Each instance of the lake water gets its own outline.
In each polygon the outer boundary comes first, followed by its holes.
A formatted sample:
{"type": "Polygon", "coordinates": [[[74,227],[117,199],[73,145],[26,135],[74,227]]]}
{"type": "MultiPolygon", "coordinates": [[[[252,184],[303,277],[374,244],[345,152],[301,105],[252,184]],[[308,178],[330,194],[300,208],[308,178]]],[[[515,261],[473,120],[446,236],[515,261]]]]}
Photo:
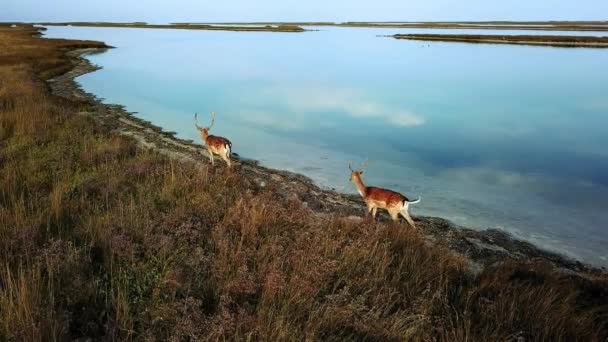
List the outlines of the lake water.
{"type": "MultiPolygon", "coordinates": [[[[348,159],[358,163],[369,159],[369,167],[364,176],[365,183],[398,190],[410,197],[422,196],[422,202],[413,208],[414,215],[442,216],[468,228],[499,228],[544,247],[598,265],[608,265],[608,63],[608,49],[564,48],[409,41],[377,36],[397,33],[438,32],[442,30],[377,29],[320,27],[318,32],[290,33],[203,31],[66,27],[49,27],[46,36],[100,40],[118,48],[89,58],[104,69],[78,78],[84,88],[109,102],[122,104],[139,116],[183,137],[199,141],[193,126],[193,112],[200,111],[203,124],[209,121],[208,112],[217,111],[217,120],[211,132],[231,138],[234,152],[248,158],[258,159],[263,165],[305,174],[323,186],[346,192],[356,192],[349,180],[348,159]]],[[[539,31],[446,30],[450,33],[544,34],[539,31]]],[[[551,32],[545,34],[565,34],[602,35],[606,32],[551,32]]]]}

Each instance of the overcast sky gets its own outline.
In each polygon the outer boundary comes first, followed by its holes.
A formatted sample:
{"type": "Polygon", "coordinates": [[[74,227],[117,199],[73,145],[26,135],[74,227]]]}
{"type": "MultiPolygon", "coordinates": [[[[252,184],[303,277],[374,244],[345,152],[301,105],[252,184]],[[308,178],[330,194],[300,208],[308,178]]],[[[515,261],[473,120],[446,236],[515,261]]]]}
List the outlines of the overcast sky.
{"type": "Polygon", "coordinates": [[[467,20],[608,20],[608,0],[505,0],[501,1],[483,0],[324,0],[230,0],[226,1],[184,0],[99,0],[95,1],[77,0],[1,0],[0,21],[145,21],[159,23],[186,21],[210,22],[215,21],[368,21],[467,20]]]}

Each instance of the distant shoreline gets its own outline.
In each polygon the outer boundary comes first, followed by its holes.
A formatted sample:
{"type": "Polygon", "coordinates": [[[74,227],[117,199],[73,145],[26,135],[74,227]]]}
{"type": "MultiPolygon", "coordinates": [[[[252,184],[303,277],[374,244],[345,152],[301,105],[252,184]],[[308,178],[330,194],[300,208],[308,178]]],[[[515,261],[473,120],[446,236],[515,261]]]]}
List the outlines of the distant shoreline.
{"type": "Polygon", "coordinates": [[[533,45],[544,46],[567,47],[581,47],[604,48],[608,48],[608,37],[578,36],[559,36],[537,35],[462,35],[440,34],[395,34],[397,35],[388,36],[398,39],[429,41],[455,42],[474,43],[499,44],[533,45]]]}
{"type": "Polygon", "coordinates": [[[89,27],[108,27],[131,28],[154,29],[175,29],[198,30],[238,31],[247,32],[301,32],[308,31],[300,27],[288,24],[249,26],[228,26],[205,24],[148,24],[144,22],[124,23],[100,22],[42,22],[38,23],[34,23],[35,25],[48,26],[66,26],[89,27]]]}
{"type": "MultiPolygon", "coordinates": [[[[152,29],[174,29],[254,32],[299,32],[312,31],[302,28],[302,26],[324,26],[347,27],[380,28],[409,28],[460,29],[498,30],[589,31],[608,31],[608,22],[591,21],[589,22],[346,22],[342,23],[322,22],[289,22],[193,23],[150,24],[143,22],[120,23],[108,22],[45,22],[35,23],[35,25],[48,26],[105,27],[152,29]]],[[[450,42],[525,45],[563,47],[608,48],[608,36],[577,36],[555,35],[496,35],[474,34],[398,34],[385,36],[397,39],[450,42]]],[[[18,25],[23,23],[4,23],[18,25]]]]}
{"type": "MultiPolygon", "coordinates": [[[[564,31],[608,31],[608,21],[528,21],[524,22],[510,21],[480,21],[476,22],[470,21],[456,22],[458,21],[424,22],[404,22],[394,21],[390,22],[386,21],[380,22],[313,22],[253,22],[249,23],[241,22],[201,23],[199,24],[236,25],[286,25],[309,26],[326,26],[349,27],[386,28],[406,28],[429,29],[460,29],[515,30],[564,31]]],[[[188,24],[186,23],[174,23],[177,24],[188,24]]]]}
{"type": "MultiPolygon", "coordinates": [[[[43,22],[31,23],[36,25],[51,26],[111,27],[141,28],[176,29],[236,31],[255,32],[303,32],[309,31],[302,26],[322,26],[345,27],[378,28],[432,29],[511,30],[552,31],[593,31],[608,32],[608,21],[472,21],[405,22],[395,21],[360,22],[356,21],[340,22],[310,21],[301,21],[299,22],[182,22],[166,24],[150,24],[146,22],[132,22],[128,23],[110,22],[43,22]]],[[[7,22],[3,24],[25,24],[18,22],[7,22]]]]}

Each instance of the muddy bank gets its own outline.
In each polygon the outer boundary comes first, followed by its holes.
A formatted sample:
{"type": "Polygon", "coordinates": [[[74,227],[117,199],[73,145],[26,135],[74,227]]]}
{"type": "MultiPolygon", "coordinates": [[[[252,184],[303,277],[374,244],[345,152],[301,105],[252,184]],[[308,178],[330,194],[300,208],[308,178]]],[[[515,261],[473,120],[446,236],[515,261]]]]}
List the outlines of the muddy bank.
{"type": "Polygon", "coordinates": [[[559,36],[537,35],[462,35],[440,34],[397,34],[390,36],[396,39],[451,42],[479,43],[494,44],[538,45],[543,46],[568,47],[583,47],[604,48],[608,48],[608,37],[578,36],[559,36]]]}
{"type": "MultiPolygon", "coordinates": [[[[198,142],[176,138],[173,132],[166,132],[146,121],[137,118],[119,105],[105,105],[93,95],[84,92],[74,80],[77,76],[97,70],[83,55],[103,52],[103,49],[88,49],[68,53],[74,60],[75,68],[63,75],[49,81],[53,93],[85,104],[80,114],[91,116],[101,125],[120,134],[132,137],[143,147],[156,150],[160,153],[184,162],[205,165],[209,163],[208,158],[198,142]]],[[[559,269],[580,272],[602,272],[596,269],[577,261],[569,259],[554,253],[545,251],[529,243],[515,239],[505,232],[498,230],[479,231],[460,227],[444,219],[433,217],[415,217],[417,224],[429,243],[444,245],[470,259],[473,271],[479,271],[484,267],[508,259],[546,261],[552,263],[559,269]]],[[[320,188],[311,180],[305,176],[285,171],[271,169],[258,165],[256,161],[244,159],[234,154],[235,170],[258,186],[271,190],[279,200],[286,199],[297,199],[318,215],[340,215],[355,220],[361,220],[365,212],[364,203],[360,197],[320,188]]],[[[381,229],[388,217],[383,213],[377,227],[381,229]]],[[[216,163],[217,172],[225,172],[222,162],[216,163]]],[[[403,229],[410,229],[406,224],[402,223],[403,229]]],[[[234,149],[238,152],[238,141],[234,149]]]]}

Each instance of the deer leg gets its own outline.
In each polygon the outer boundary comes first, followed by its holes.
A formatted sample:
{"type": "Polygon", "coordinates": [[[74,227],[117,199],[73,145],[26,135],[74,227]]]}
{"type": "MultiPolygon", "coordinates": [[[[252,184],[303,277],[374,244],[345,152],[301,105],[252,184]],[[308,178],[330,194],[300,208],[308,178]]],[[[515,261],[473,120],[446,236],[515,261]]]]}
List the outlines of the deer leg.
{"type": "Polygon", "coordinates": [[[374,220],[375,222],[377,211],[377,207],[374,206],[372,210],[372,217],[374,220]]]}
{"type": "Polygon", "coordinates": [[[213,153],[210,148],[208,148],[208,152],[210,160],[212,165],[214,165],[214,160],[213,153]]]}
{"type": "Polygon", "coordinates": [[[389,213],[391,217],[392,220],[394,221],[398,221],[399,211],[394,210],[390,210],[389,213]]]}
{"type": "Polygon", "coordinates": [[[404,207],[399,213],[403,216],[412,228],[416,229],[416,228],[415,224],[408,211],[408,207],[404,207]]]}
{"type": "Polygon", "coordinates": [[[223,156],[222,154],[222,159],[226,162],[229,168],[231,168],[231,163],[230,158],[228,154],[228,152],[229,151],[225,150],[223,156]]]}
{"type": "Polygon", "coordinates": [[[367,205],[367,215],[365,215],[366,219],[368,217],[372,217],[373,219],[372,209],[373,211],[373,205],[370,203],[366,203],[367,205]]]}

